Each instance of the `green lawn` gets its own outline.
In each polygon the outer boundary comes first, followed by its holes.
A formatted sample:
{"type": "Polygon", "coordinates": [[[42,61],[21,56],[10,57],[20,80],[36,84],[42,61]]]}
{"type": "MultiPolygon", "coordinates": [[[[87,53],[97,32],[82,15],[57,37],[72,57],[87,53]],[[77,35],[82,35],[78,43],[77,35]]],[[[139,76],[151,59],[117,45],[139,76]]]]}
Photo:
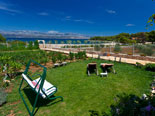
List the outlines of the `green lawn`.
{"type": "MultiPolygon", "coordinates": [[[[151,77],[151,72],[146,71],[139,69],[132,65],[119,63],[114,63],[114,67],[117,73],[118,74],[109,73],[108,77],[101,78],[101,77],[95,75],[87,76],[86,71],[86,66],[88,62],[96,61],[98,65],[99,72],[101,72],[99,65],[101,63],[108,62],[110,61],[98,60],[88,60],[71,63],[66,66],[56,68],[48,69],[46,81],[47,80],[58,87],[58,92],[54,95],[64,97],[64,101],[62,103],[61,101],[54,104],[53,103],[59,99],[54,101],[50,102],[43,101],[43,103],[38,105],[40,106],[35,116],[89,116],[90,114],[89,110],[105,111],[108,112],[110,111],[110,105],[115,103],[114,98],[119,94],[123,93],[130,94],[134,94],[140,97],[144,93],[149,93],[150,84],[152,80],[151,77]]],[[[12,113],[18,116],[22,115],[23,116],[27,116],[28,114],[26,108],[21,100],[20,95],[19,97],[18,89],[21,77],[20,77],[14,81],[12,85],[11,85],[13,89],[11,93],[9,93],[7,103],[2,107],[0,107],[0,115],[7,115],[12,113]]],[[[32,98],[34,93],[28,89],[24,92],[30,94],[32,98]]],[[[30,104],[29,102],[29,106],[31,106],[30,104]]],[[[28,103],[28,98],[27,101],[28,103]]]]}

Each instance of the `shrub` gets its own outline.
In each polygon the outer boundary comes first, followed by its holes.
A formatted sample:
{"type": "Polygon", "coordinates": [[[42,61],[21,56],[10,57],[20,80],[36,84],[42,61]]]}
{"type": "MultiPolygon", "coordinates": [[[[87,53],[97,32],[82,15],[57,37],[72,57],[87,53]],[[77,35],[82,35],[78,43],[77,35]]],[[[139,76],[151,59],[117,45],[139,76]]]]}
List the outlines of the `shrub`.
{"type": "Polygon", "coordinates": [[[53,56],[52,58],[52,62],[55,63],[56,63],[57,59],[56,56],[53,56]]]}
{"type": "Polygon", "coordinates": [[[34,49],[39,49],[39,44],[37,40],[34,42],[34,49]]]}
{"type": "Polygon", "coordinates": [[[69,55],[70,60],[73,60],[74,58],[74,53],[70,52],[69,55]]]}
{"type": "Polygon", "coordinates": [[[155,72],[155,64],[149,64],[151,63],[147,64],[146,63],[145,68],[148,72],[149,71],[155,72]]]}
{"type": "Polygon", "coordinates": [[[63,57],[61,53],[59,53],[57,59],[61,62],[63,59],[63,57]]]}
{"type": "Polygon", "coordinates": [[[75,58],[78,59],[80,59],[79,52],[75,54],[75,58]]]}
{"type": "Polygon", "coordinates": [[[5,103],[6,103],[7,94],[3,88],[0,88],[0,106],[1,106],[5,103]]]}
{"type": "Polygon", "coordinates": [[[151,47],[145,47],[145,50],[144,48],[143,53],[147,55],[147,56],[151,56],[155,53],[154,52],[151,47]]]}
{"type": "Polygon", "coordinates": [[[152,45],[145,45],[147,46],[142,45],[138,45],[134,47],[136,47],[136,49],[137,49],[142,53],[148,56],[152,56],[154,53],[153,48],[154,50],[154,46],[152,45]]]}
{"type": "Polygon", "coordinates": [[[143,68],[143,65],[141,63],[137,62],[136,63],[137,68],[143,68]]]}
{"type": "Polygon", "coordinates": [[[94,46],[95,51],[100,51],[100,46],[99,45],[95,45],[95,48],[94,46]]]}
{"type": "Polygon", "coordinates": [[[31,41],[29,41],[28,48],[30,50],[34,49],[33,48],[33,42],[31,41]]]}
{"type": "Polygon", "coordinates": [[[117,52],[121,52],[121,48],[119,44],[116,44],[114,48],[114,51],[117,52]]]}
{"type": "Polygon", "coordinates": [[[65,55],[62,56],[63,61],[65,61],[69,58],[65,55]]]}

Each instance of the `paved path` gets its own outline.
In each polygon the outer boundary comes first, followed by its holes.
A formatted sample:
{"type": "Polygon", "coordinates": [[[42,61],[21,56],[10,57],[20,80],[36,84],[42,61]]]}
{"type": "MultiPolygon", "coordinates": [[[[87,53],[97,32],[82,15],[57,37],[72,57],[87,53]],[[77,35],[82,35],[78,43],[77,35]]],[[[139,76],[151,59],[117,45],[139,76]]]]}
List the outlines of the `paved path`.
{"type": "MultiPolygon", "coordinates": [[[[131,64],[136,64],[136,62],[140,63],[144,65],[148,63],[150,63],[155,64],[155,62],[142,60],[133,59],[125,58],[121,58],[120,60],[120,57],[108,56],[100,56],[100,59],[109,60],[114,61],[118,61],[119,63],[121,59],[121,62],[131,64]]],[[[69,54],[70,51],[66,51],[57,49],[42,48],[41,47],[42,50],[51,51],[61,52],[62,53],[69,54]]],[[[86,53],[87,57],[89,57],[98,58],[98,54],[94,54],[86,53]]],[[[74,51],[73,53],[78,53],[74,51]]]]}

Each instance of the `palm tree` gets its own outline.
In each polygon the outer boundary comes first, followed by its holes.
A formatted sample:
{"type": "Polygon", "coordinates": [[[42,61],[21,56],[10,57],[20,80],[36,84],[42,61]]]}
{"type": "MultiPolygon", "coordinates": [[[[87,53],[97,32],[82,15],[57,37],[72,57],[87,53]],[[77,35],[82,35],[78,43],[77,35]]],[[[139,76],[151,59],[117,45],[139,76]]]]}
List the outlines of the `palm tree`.
{"type": "MultiPolygon", "coordinates": [[[[78,39],[77,43],[80,44],[81,44],[81,41],[79,40],[78,39]]],[[[79,44],[80,47],[81,49],[81,46],[79,44]]]]}
{"type": "Polygon", "coordinates": [[[50,47],[51,48],[52,41],[51,40],[48,42],[50,47]]]}
{"type": "Polygon", "coordinates": [[[54,40],[55,44],[58,44],[58,41],[56,40],[54,40]]]}
{"type": "Polygon", "coordinates": [[[60,47],[65,47],[64,42],[64,41],[59,42],[64,45],[62,46],[60,47]]]}
{"type": "MultiPolygon", "coordinates": [[[[71,44],[73,42],[71,40],[67,40],[67,44],[71,44]]],[[[70,45],[70,47],[71,47],[71,46],[70,45]]]]}
{"type": "Polygon", "coordinates": [[[75,46],[76,42],[77,41],[73,41],[74,46],[75,46]]]}
{"type": "Polygon", "coordinates": [[[64,41],[61,41],[61,44],[64,44],[64,41]]]}
{"type": "Polygon", "coordinates": [[[88,42],[88,40],[84,40],[84,43],[87,44],[88,42]]]}

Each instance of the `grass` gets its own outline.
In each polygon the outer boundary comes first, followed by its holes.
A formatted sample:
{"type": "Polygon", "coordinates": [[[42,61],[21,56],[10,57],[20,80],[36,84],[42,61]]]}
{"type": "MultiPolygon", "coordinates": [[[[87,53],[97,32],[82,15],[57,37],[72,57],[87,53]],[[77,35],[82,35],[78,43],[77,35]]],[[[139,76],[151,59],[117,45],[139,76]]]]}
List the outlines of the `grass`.
{"type": "MultiPolygon", "coordinates": [[[[153,73],[139,69],[132,65],[120,63],[114,63],[114,67],[117,73],[118,74],[109,73],[108,78],[102,78],[93,74],[92,76],[87,76],[86,71],[86,67],[87,63],[89,63],[93,61],[97,62],[99,72],[101,72],[99,65],[102,62],[112,63],[108,61],[93,59],[95,60],[88,60],[71,63],[66,66],[56,68],[48,69],[46,81],[47,80],[58,87],[58,92],[54,95],[64,97],[64,102],[59,102],[52,104],[54,101],[46,103],[41,100],[42,104],[37,111],[36,116],[44,116],[42,115],[51,116],[89,116],[90,114],[89,110],[105,111],[108,112],[110,111],[110,105],[115,103],[114,98],[119,94],[123,93],[130,94],[134,94],[140,97],[144,93],[149,93],[150,84],[152,81],[151,74],[153,73]]],[[[13,83],[11,88],[13,88],[12,92],[8,94],[8,103],[1,107],[0,108],[0,115],[7,115],[11,113],[16,114],[16,116],[27,116],[28,113],[24,105],[19,96],[18,89],[21,77],[18,77],[13,83]]],[[[33,96],[33,92],[31,92],[32,97],[33,96]]],[[[30,102],[28,106],[31,106],[30,102]]],[[[27,101],[28,103],[28,98],[27,101]]],[[[54,100],[57,101],[59,100],[54,100]]]]}

